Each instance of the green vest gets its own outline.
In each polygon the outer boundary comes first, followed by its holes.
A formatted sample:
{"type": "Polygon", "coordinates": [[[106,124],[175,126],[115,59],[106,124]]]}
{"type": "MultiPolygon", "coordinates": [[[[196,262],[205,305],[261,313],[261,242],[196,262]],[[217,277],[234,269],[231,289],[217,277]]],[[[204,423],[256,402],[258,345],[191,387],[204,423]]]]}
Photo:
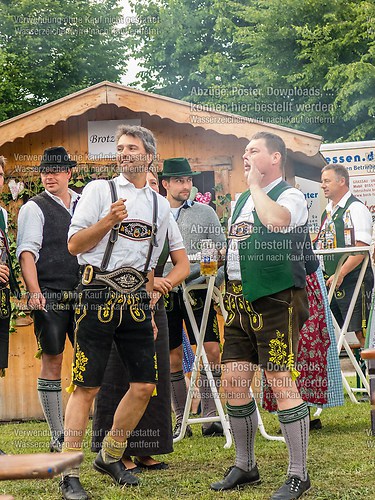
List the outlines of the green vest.
{"type": "MultiPolygon", "coordinates": [[[[335,226],[336,236],[336,240],[337,248],[341,248],[345,247],[344,232],[344,216],[346,211],[351,204],[356,201],[363,202],[351,194],[346,202],[344,207],[339,207],[334,213],[332,218],[335,226]]],[[[330,254],[332,255],[323,256],[324,266],[325,272],[330,276],[334,274],[342,254],[330,254]]],[[[322,214],[321,221],[321,229],[323,226],[323,224],[327,216],[326,210],[324,210],[322,214]]],[[[354,269],[358,269],[362,266],[360,264],[354,269]]]]}
{"type": "Polygon", "coordinates": [[[8,239],[6,233],[6,226],[3,212],[0,208],[0,230],[4,238],[7,255],[7,259],[9,267],[9,282],[10,288],[13,294],[18,297],[20,296],[20,291],[19,287],[14,271],[12,262],[12,258],[10,252],[8,239]]]}
{"type": "MultiPolygon", "coordinates": [[[[255,210],[253,210],[254,224],[252,234],[246,239],[238,242],[238,246],[240,262],[241,277],[243,288],[243,295],[248,301],[252,302],[262,297],[268,296],[292,287],[304,288],[306,284],[306,278],[303,253],[303,249],[308,231],[307,224],[296,228],[288,233],[274,232],[262,224],[255,210]]],[[[275,202],[286,189],[292,187],[282,180],[267,195],[275,202]]],[[[251,193],[247,191],[241,195],[236,204],[233,215],[232,224],[237,218],[251,193]]]]}

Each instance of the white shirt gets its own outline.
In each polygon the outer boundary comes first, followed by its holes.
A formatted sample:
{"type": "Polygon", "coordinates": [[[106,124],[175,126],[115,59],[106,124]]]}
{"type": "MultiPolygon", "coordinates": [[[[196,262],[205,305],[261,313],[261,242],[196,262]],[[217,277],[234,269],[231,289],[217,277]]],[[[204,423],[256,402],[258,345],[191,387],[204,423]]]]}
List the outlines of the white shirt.
{"type": "MultiPolygon", "coordinates": [[[[290,225],[283,231],[287,232],[306,223],[308,216],[307,204],[303,193],[299,190],[295,188],[289,188],[281,193],[276,202],[281,206],[287,208],[291,215],[290,225]]],[[[241,280],[240,263],[238,249],[238,241],[230,238],[227,256],[227,272],[229,280],[241,280]]],[[[251,194],[250,195],[235,222],[237,223],[246,221],[254,224],[253,211],[255,207],[251,194]]],[[[262,189],[266,194],[283,180],[280,177],[262,189]]],[[[231,218],[228,222],[229,229],[231,226],[231,218]]]]}
{"type": "Polygon", "coordinates": [[[168,232],[169,252],[182,249],[185,249],[182,236],[176,221],[175,220],[173,215],[171,211],[170,213],[168,231],[168,232]]]}
{"type": "MultiPolygon", "coordinates": [[[[35,262],[37,262],[39,258],[39,252],[42,247],[43,241],[44,214],[38,205],[34,201],[30,200],[26,204],[22,206],[19,212],[18,219],[17,245],[16,254],[18,259],[23,251],[28,251],[34,254],[35,262]]],[[[69,190],[71,198],[69,207],[66,207],[63,201],[58,197],[46,191],[45,192],[55,201],[64,208],[72,215],[76,202],[79,197],[77,193],[70,189],[69,190]]]]}
{"type": "MultiPolygon", "coordinates": [[[[355,240],[360,241],[370,246],[372,239],[372,217],[370,212],[364,204],[358,201],[355,201],[349,205],[350,214],[354,228],[355,240]]],[[[333,208],[333,202],[330,200],[326,207],[326,211],[330,211],[332,216],[339,208],[343,208],[352,193],[348,191],[333,208]]]]}
{"type": "MultiPolygon", "coordinates": [[[[112,200],[108,181],[102,180],[96,180],[90,182],[84,189],[72,219],[68,234],[68,240],[76,233],[95,224],[109,213],[112,200]]],[[[123,222],[126,223],[131,222],[152,225],[153,190],[147,184],[142,188],[138,189],[121,174],[114,179],[117,191],[117,197],[125,200],[128,216],[123,222]]],[[[121,267],[129,266],[143,272],[151,238],[140,239],[130,238],[119,233],[118,239],[113,248],[107,271],[112,271],[121,267]]],[[[156,242],[158,246],[153,248],[152,255],[148,270],[154,268],[162,251],[170,221],[170,211],[168,201],[156,192],[158,204],[157,231],[156,242]]],[[[78,261],[80,265],[90,264],[100,268],[110,233],[109,231],[100,242],[92,249],[78,255],[78,261]]]]}
{"type": "Polygon", "coordinates": [[[8,222],[8,215],[6,210],[2,207],[0,207],[0,208],[3,213],[5,223],[5,227],[7,230],[8,222]]]}

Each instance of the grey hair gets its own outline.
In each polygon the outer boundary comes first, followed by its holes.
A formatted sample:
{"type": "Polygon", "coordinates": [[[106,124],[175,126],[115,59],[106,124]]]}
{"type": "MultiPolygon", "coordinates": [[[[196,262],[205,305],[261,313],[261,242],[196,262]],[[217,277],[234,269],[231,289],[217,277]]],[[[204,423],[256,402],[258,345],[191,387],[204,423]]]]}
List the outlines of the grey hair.
{"type": "Polygon", "coordinates": [[[140,126],[120,125],[117,130],[116,135],[116,144],[123,135],[128,135],[139,138],[142,142],[146,151],[146,153],[151,154],[155,157],[156,153],[156,141],[154,136],[152,132],[148,129],[144,127],[140,126]]]}
{"type": "Polygon", "coordinates": [[[328,164],[322,168],[322,173],[330,170],[334,171],[337,181],[340,177],[345,179],[345,186],[349,187],[349,174],[347,169],[344,165],[337,163],[339,164],[328,164]]]}

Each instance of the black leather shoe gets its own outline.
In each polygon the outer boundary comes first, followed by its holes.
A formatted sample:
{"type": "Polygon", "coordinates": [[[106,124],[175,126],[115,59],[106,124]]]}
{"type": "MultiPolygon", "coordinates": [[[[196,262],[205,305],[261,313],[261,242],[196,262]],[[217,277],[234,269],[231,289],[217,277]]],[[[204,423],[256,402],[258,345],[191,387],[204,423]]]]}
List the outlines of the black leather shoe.
{"type": "Polygon", "coordinates": [[[309,429],[312,430],[317,430],[322,429],[322,424],[320,419],[318,418],[316,419],[310,420],[309,425],[309,429]]]}
{"type": "Polygon", "coordinates": [[[271,500],[294,500],[299,498],[306,492],[310,489],[311,485],[309,475],[307,475],[306,482],[296,476],[292,476],[286,480],[286,482],[272,495],[271,500]]]}
{"type": "Polygon", "coordinates": [[[63,498],[66,500],[88,500],[89,496],[82,486],[78,477],[64,476],[62,480],[60,481],[59,486],[61,490],[63,498]]]}
{"type": "Polygon", "coordinates": [[[205,429],[202,426],[202,434],[204,437],[215,436],[224,436],[223,429],[221,422],[213,422],[209,427],[205,429]]]}
{"type": "Polygon", "coordinates": [[[233,466],[229,469],[225,475],[223,480],[215,483],[211,484],[211,489],[217,491],[221,491],[234,489],[242,487],[248,485],[255,485],[260,483],[260,478],[258,468],[256,464],[252,470],[247,472],[235,466],[233,466]]]}
{"type": "MultiPolygon", "coordinates": [[[[173,439],[175,439],[180,435],[182,426],[182,422],[177,422],[174,428],[173,433],[173,439]]],[[[191,428],[188,424],[185,431],[185,436],[183,437],[192,437],[193,433],[191,428]]]]}
{"type": "Polygon", "coordinates": [[[98,471],[103,474],[108,474],[117,484],[121,485],[131,486],[135,486],[139,485],[139,481],[137,477],[127,470],[121,460],[110,464],[105,463],[102,457],[101,452],[99,452],[93,464],[94,469],[98,471]]]}

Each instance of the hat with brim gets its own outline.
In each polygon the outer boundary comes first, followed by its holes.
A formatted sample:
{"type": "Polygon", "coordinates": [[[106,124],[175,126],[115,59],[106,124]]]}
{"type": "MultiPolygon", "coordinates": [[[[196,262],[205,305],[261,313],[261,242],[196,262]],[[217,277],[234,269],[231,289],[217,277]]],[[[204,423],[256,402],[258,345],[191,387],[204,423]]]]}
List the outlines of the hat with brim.
{"type": "Polygon", "coordinates": [[[193,176],[198,175],[202,172],[193,172],[187,159],[185,158],[171,158],[165,160],[163,164],[163,170],[158,174],[161,178],[170,177],[174,177],[193,176]]]}
{"type": "Polygon", "coordinates": [[[57,172],[61,171],[65,171],[77,165],[76,161],[71,160],[67,152],[64,147],[52,147],[46,149],[43,154],[42,160],[39,166],[39,171],[42,172],[47,170],[57,172]]]}

